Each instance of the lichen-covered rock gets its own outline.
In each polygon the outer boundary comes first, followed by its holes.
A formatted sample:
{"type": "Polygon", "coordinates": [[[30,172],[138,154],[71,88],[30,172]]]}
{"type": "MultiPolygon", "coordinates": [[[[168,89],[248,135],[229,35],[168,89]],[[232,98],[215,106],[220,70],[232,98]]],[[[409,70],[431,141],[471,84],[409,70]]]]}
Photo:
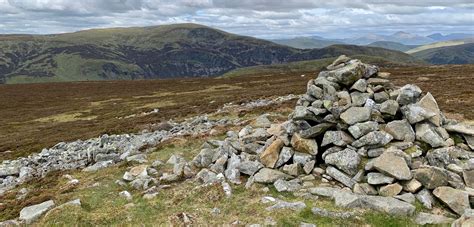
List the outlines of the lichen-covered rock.
{"type": "Polygon", "coordinates": [[[414,178],[420,182],[425,188],[430,189],[434,189],[441,186],[445,186],[448,185],[448,176],[442,169],[434,167],[425,167],[413,170],[414,176],[414,178]]]}
{"type": "Polygon", "coordinates": [[[415,133],[412,127],[407,120],[398,120],[390,122],[389,122],[386,126],[384,130],[393,136],[394,139],[409,142],[414,142],[415,140],[415,133]]]}
{"type": "Polygon", "coordinates": [[[305,139],[301,137],[298,133],[296,133],[292,136],[291,143],[292,146],[296,151],[306,153],[313,155],[316,155],[318,152],[318,145],[315,139],[305,139]]]}
{"type": "Polygon", "coordinates": [[[284,173],[277,170],[272,169],[268,168],[264,168],[262,169],[254,175],[254,181],[258,183],[273,183],[279,179],[282,179],[287,180],[293,178],[289,175],[284,173]]]}
{"type": "Polygon", "coordinates": [[[278,160],[280,152],[284,145],[283,141],[279,139],[275,139],[272,144],[265,149],[260,155],[260,160],[262,164],[269,168],[274,168],[278,160]]]}
{"type": "Polygon", "coordinates": [[[456,189],[449,187],[443,186],[441,187],[437,187],[433,192],[434,195],[444,203],[451,209],[460,215],[464,214],[465,210],[470,209],[470,205],[468,195],[466,192],[456,189]]]}
{"type": "Polygon", "coordinates": [[[370,120],[371,113],[371,109],[367,107],[351,107],[340,115],[340,118],[346,123],[350,125],[352,125],[356,123],[363,122],[370,120]]]}
{"type": "Polygon", "coordinates": [[[327,155],[324,160],[328,164],[336,166],[339,169],[352,176],[356,174],[358,171],[358,167],[361,160],[357,152],[349,148],[347,148],[347,149],[327,155]]]}
{"type": "Polygon", "coordinates": [[[412,176],[411,172],[405,160],[405,159],[390,152],[386,152],[377,158],[376,158],[373,164],[374,168],[383,173],[395,178],[399,180],[409,180],[413,177],[412,176]]]}

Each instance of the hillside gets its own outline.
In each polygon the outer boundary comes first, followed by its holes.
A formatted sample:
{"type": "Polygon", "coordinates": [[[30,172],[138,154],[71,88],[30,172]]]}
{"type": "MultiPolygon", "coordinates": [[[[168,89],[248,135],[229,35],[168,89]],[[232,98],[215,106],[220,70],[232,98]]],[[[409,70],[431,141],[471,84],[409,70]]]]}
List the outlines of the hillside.
{"type": "Polygon", "coordinates": [[[432,64],[474,64],[474,42],[466,44],[429,49],[417,52],[413,54],[416,58],[421,59],[432,64]]]}
{"type": "Polygon", "coordinates": [[[470,43],[474,43],[474,38],[470,39],[454,40],[437,42],[425,45],[420,46],[409,50],[404,52],[410,54],[414,54],[414,53],[430,49],[444,47],[455,46],[470,43]]]}
{"type": "Polygon", "coordinates": [[[301,49],[307,49],[322,48],[330,46],[336,44],[342,44],[342,42],[335,41],[331,40],[320,39],[313,37],[294,37],[296,38],[288,39],[284,39],[270,40],[275,43],[288,46],[301,49]]]}
{"type": "Polygon", "coordinates": [[[352,55],[371,55],[404,62],[411,62],[416,61],[412,57],[403,53],[376,48],[345,46],[340,45],[319,50],[301,50],[250,37],[236,35],[197,24],[176,24],[160,26],[133,28],[96,29],[64,34],[39,36],[27,35],[12,35],[0,36],[0,83],[7,83],[52,82],[64,81],[108,80],[127,79],[150,79],[163,78],[216,76],[237,68],[259,65],[265,65],[337,56],[341,54],[352,55]]]}
{"type": "Polygon", "coordinates": [[[417,47],[419,46],[415,45],[407,45],[395,42],[385,41],[377,41],[366,45],[369,46],[374,47],[378,47],[393,50],[400,51],[404,52],[417,47]]]}

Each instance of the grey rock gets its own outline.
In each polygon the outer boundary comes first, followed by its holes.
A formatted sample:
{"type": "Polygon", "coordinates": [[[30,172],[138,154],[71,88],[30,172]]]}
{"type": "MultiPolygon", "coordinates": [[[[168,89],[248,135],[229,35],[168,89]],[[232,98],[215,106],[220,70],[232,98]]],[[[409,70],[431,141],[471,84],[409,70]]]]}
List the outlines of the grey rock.
{"type": "Polygon", "coordinates": [[[297,191],[302,187],[300,183],[294,180],[287,181],[282,179],[278,179],[274,184],[275,189],[279,192],[285,192],[283,191],[293,192],[297,191]]]}
{"type": "Polygon", "coordinates": [[[367,81],[364,79],[360,79],[358,80],[354,83],[350,89],[351,90],[356,90],[361,92],[365,92],[367,88],[367,81]]]}
{"type": "Polygon", "coordinates": [[[371,94],[367,93],[355,92],[353,92],[349,95],[351,95],[351,102],[353,106],[356,106],[360,107],[364,105],[367,101],[367,100],[371,98],[371,94]]]}
{"type": "Polygon", "coordinates": [[[318,87],[313,84],[309,85],[311,86],[308,86],[307,90],[307,94],[317,99],[322,99],[323,97],[323,89],[322,89],[318,87]]]}
{"type": "Polygon", "coordinates": [[[301,174],[303,170],[302,171],[302,167],[300,163],[295,163],[291,164],[288,164],[283,166],[282,171],[287,174],[294,176],[297,176],[301,174]]]}
{"type": "Polygon", "coordinates": [[[443,126],[446,130],[450,132],[454,132],[466,135],[474,136],[474,128],[473,126],[461,123],[457,123],[459,124],[450,124],[443,126]]]}
{"type": "Polygon", "coordinates": [[[408,192],[415,193],[420,189],[421,189],[422,185],[419,181],[415,179],[410,179],[412,180],[406,181],[406,182],[402,184],[404,190],[408,192]]]}
{"type": "Polygon", "coordinates": [[[391,177],[385,175],[381,173],[376,172],[372,172],[367,174],[367,182],[372,185],[390,184],[394,182],[395,179],[391,177]]]}
{"type": "Polygon", "coordinates": [[[404,194],[394,196],[394,198],[398,199],[411,204],[415,203],[416,197],[411,193],[402,193],[404,194]]]}
{"type": "Polygon", "coordinates": [[[309,161],[306,163],[305,164],[303,167],[303,169],[306,174],[310,174],[313,170],[316,163],[316,161],[314,160],[310,160],[312,161],[309,161]]]}
{"type": "Polygon", "coordinates": [[[373,167],[378,170],[378,171],[400,180],[409,180],[413,177],[408,166],[404,158],[397,156],[394,154],[390,152],[386,152],[374,160],[373,167]]]}
{"type": "Polygon", "coordinates": [[[306,153],[296,152],[295,152],[293,156],[293,163],[298,163],[302,165],[303,166],[308,162],[315,159],[315,156],[306,153]]]}
{"type": "Polygon", "coordinates": [[[279,200],[277,203],[272,206],[266,208],[267,211],[270,211],[282,209],[288,209],[296,211],[302,210],[302,209],[306,208],[306,204],[305,203],[300,201],[296,202],[288,202],[279,200]]]}
{"type": "Polygon", "coordinates": [[[430,92],[428,92],[419,102],[418,104],[423,108],[435,114],[434,116],[428,119],[429,121],[430,122],[436,126],[441,126],[442,120],[441,116],[441,112],[436,101],[430,92]]]}
{"type": "Polygon", "coordinates": [[[428,213],[420,212],[415,218],[415,223],[417,223],[419,225],[428,225],[426,224],[432,225],[449,224],[453,222],[455,220],[454,219],[439,215],[432,214],[428,213]]]}
{"type": "Polygon", "coordinates": [[[402,187],[400,184],[396,183],[392,184],[391,184],[383,186],[379,188],[379,195],[388,197],[392,197],[397,195],[402,191],[402,187]]]}
{"type": "Polygon", "coordinates": [[[474,136],[466,135],[464,135],[465,140],[467,144],[471,150],[474,150],[474,136]]]}
{"type": "Polygon", "coordinates": [[[474,210],[472,209],[467,209],[463,215],[452,223],[452,227],[467,227],[474,226],[474,210]]]}
{"type": "Polygon", "coordinates": [[[374,94],[374,101],[377,103],[382,103],[388,100],[389,98],[389,94],[384,91],[380,92],[378,92],[374,94]]]}
{"type": "Polygon", "coordinates": [[[21,210],[19,219],[27,224],[31,224],[38,219],[38,218],[49,210],[53,208],[55,205],[54,201],[50,200],[45,202],[38,204],[26,207],[21,210]]]}
{"type": "Polygon", "coordinates": [[[238,168],[240,171],[240,172],[250,176],[254,175],[257,172],[261,169],[264,168],[263,164],[257,161],[242,161],[238,167],[238,168]]]}
{"type": "Polygon", "coordinates": [[[349,127],[348,129],[352,136],[356,139],[357,139],[369,133],[370,132],[375,131],[379,129],[379,126],[377,122],[371,121],[367,121],[369,122],[359,123],[358,123],[349,127]]]}
{"type": "Polygon", "coordinates": [[[286,180],[293,178],[289,175],[284,173],[277,170],[266,168],[264,168],[262,169],[254,175],[254,181],[258,183],[273,183],[279,179],[283,179],[286,180]]]}
{"type": "Polygon", "coordinates": [[[415,140],[415,133],[412,127],[407,120],[403,120],[393,121],[388,123],[385,128],[384,130],[393,136],[394,139],[409,142],[414,142],[415,140]]]}
{"type": "Polygon", "coordinates": [[[415,179],[419,181],[425,188],[430,189],[434,189],[441,186],[445,186],[448,185],[448,175],[441,169],[436,167],[428,166],[430,167],[425,167],[413,170],[413,174],[415,179]]]}
{"type": "Polygon", "coordinates": [[[415,210],[415,206],[409,203],[407,203],[391,197],[371,196],[362,196],[360,200],[360,208],[368,209],[372,209],[380,212],[384,212],[388,214],[394,215],[405,216],[410,216],[414,214],[415,210]]]}
{"type": "Polygon", "coordinates": [[[298,133],[294,133],[291,139],[291,144],[294,150],[298,151],[299,152],[307,153],[312,155],[316,155],[318,152],[318,145],[315,139],[305,139],[301,137],[298,133]]]}
{"type": "Polygon", "coordinates": [[[390,142],[393,138],[391,135],[383,131],[372,131],[374,132],[370,132],[352,143],[352,146],[359,148],[364,146],[379,147],[384,146],[390,142]]]}
{"type": "Polygon", "coordinates": [[[416,103],[422,92],[422,91],[418,86],[414,85],[408,84],[399,89],[399,93],[397,98],[397,102],[401,105],[405,105],[413,103],[416,103]]]}
{"type": "Polygon", "coordinates": [[[428,209],[432,209],[432,205],[434,201],[434,199],[430,191],[426,189],[424,189],[422,190],[416,194],[416,197],[419,202],[420,200],[420,202],[424,207],[428,209]]]}
{"type": "Polygon", "coordinates": [[[364,122],[369,120],[370,118],[371,112],[370,108],[366,107],[351,107],[340,115],[340,118],[346,123],[350,125],[352,125],[359,122],[364,122]]]}
{"type": "Polygon", "coordinates": [[[218,177],[217,179],[217,174],[207,169],[203,169],[196,175],[196,179],[203,184],[207,184],[212,183],[219,181],[218,177]]]}
{"type": "Polygon", "coordinates": [[[409,104],[409,105],[401,107],[400,109],[404,117],[404,118],[408,120],[410,124],[415,124],[417,123],[433,117],[437,115],[436,114],[430,111],[425,109],[417,104],[409,104]]]}
{"type": "Polygon", "coordinates": [[[474,188],[474,170],[465,170],[467,171],[463,171],[462,174],[464,181],[466,185],[467,186],[471,188],[474,188]]]}
{"type": "MultiPolygon", "coordinates": [[[[193,160],[190,162],[194,165],[199,168],[207,168],[212,164],[213,158],[215,154],[215,150],[213,149],[205,148],[201,150],[199,154],[195,156],[193,160]]],[[[182,158],[180,159],[172,162],[177,163],[181,162],[182,158]]]]}
{"type": "Polygon", "coordinates": [[[351,177],[347,176],[346,174],[331,166],[328,166],[326,170],[326,174],[330,176],[344,185],[350,188],[352,188],[356,182],[352,181],[351,177]]]}
{"type": "Polygon", "coordinates": [[[262,128],[268,128],[270,127],[272,123],[271,122],[267,117],[268,115],[266,114],[265,114],[258,116],[255,120],[255,127],[262,128]]]}
{"type": "Polygon", "coordinates": [[[102,169],[112,166],[115,163],[111,160],[107,160],[109,161],[102,161],[94,163],[94,164],[83,169],[82,171],[87,172],[94,172],[99,170],[102,169]]]}
{"type": "Polygon", "coordinates": [[[301,137],[306,139],[310,138],[314,138],[322,134],[327,131],[327,130],[333,126],[333,124],[327,123],[322,123],[317,125],[301,131],[300,133],[301,137]]]}
{"type": "Polygon", "coordinates": [[[418,123],[420,124],[416,124],[415,128],[416,132],[416,138],[417,140],[425,142],[429,144],[434,148],[443,146],[445,145],[445,141],[437,132],[433,126],[429,123],[418,123]]]}
{"type": "Polygon", "coordinates": [[[278,168],[285,164],[286,163],[292,158],[294,154],[294,150],[290,147],[283,147],[281,150],[279,157],[275,165],[276,168],[278,168]]]}
{"type": "Polygon", "coordinates": [[[372,158],[379,157],[385,150],[385,148],[374,148],[376,149],[372,149],[368,150],[367,155],[368,157],[372,158]]]}
{"type": "Polygon", "coordinates": [[[468,195],[466,192],[456,189],[450,187],[443,186],[436,188],[433,192],[433,194],[451,209],[460,215],[464,214],[464,213],[466,209],[470,209],[470,205],[468,195]]]}
{"type": "Polygon", "coordinates": [[[324,135],[323,140],[321,146],[326,146],[330,144],[333,144],[337,146],[345,146],[352,143],[353,142],[353,138],[350,135],[343,131],[326,131],[326,133],[324,135]]]}
{"type": "Polygon", "coordinates": [[[127,201],[131,201],[132,199],[132,195],[127,191],[123,191],[119,193],[119,196],[127,200],[127,201]]]}
{"type": "Polygon", "coordinates": [[[378,193],[376,189],[371,185],[367,183],[356,183],[354,186],[353,191],[354,193],[364,195],[378,195],[378,193]]]}
{"type": "Polygon", "coordinates": [[[383,102],[380,107],[380,112],[386,114],[388,114],[394,116],[398,112],[399,106],[398,102],[397,102],[394,100],[388,100],[384,102],[383,102]]]}
{"type": "Polygon", "coordinates": [[[317,225],[309,223],[303,222],[301,222],[299,226],[300,227],[317,227],[317,225]]]}
{"type": "Polygon", "coordinates": [[[367,66],[359,61],[355,60],[351,61],[342,67],[334,69],[335,70],[328,71],[322,74],[320,72],[320,77],[327,74],[327,77],[331,77],[335,79],[335,81],[341,84],[348,86],[353,84],[358,80],[362,78],[366,73],[367,69],[367,66]]]}
{"type": "Polygon", "coordinates": [[[339,169],[352,176],[356,174],[358,171],[358,167],[361,160],[357,152],[349,148],[348,148],[341,151],[327,155],[324,160],[327,164],[334,165],[339,168],[339,169]]]}
{"type": "Polygon", "coordinates": [[[311,210],[313,214],[314,214],[317,216],[342,219],[347,219],[352,217],[356,215],[355,214],[354,212],[345,212],[329,211],[325,209],[321,208],[313,207],[311,210]]]}

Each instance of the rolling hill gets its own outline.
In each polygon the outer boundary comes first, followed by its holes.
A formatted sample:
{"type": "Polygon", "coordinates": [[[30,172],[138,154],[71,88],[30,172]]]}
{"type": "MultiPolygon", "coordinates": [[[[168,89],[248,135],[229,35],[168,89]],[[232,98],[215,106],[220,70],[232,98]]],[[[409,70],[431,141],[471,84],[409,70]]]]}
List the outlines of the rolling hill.
{"type": "Polygon", "coordinates": [[[368,44],[367,46],[375,47],[379,47],[392,50],[400,51],[404,52],[417,47],[419,46],[415,45],[407,45],[395,42],[387,41],[378,41],[368,44]]]}
{"type": "Polygon", "coordinates": [[[426,50],[435,48],[444,47],[455,46],[470,43],[474,43],[474,38],[472,38],[470,39],[454,40],[437,42],[425,45],[420,46],[409,50],[404,52],[410,54],[414,54],[414,53],[426,50]]]}
{"type": "Polygon", "coordinates": [[[419,59],[421,59],[429,63],[434,64],[474,64],[474,43],[468,43],[464,44],[452,46],[448,46],[428,49],[416,52],[416,53],[411,54],[419,59]]]}
{"type": "Polygon", "coordinates": [[[205,26],[194,24],[176,24],[170,25],[147,27],[98,29],[55,35],[0,35],[0,83],[17,83],[71,81],[168,78],[183,77],[204,77],[221,75],[233,69],[257,65],[265,65],[332,57],[342,54],[351,55],[367,55],[384,57],[390,60],[404,62],[415,62],[415,58],[401,52],[371,47],[361,47],[346,45],[337,45],[321,49],[303,50],[277,44],[264,40],[232,34],[205,26]]]}
{"type": "Polygon", "coordinates": [[[297,37],[289,39],[284,39],[270,40],[275,43],[292,47],[302,49],[303,49],[324,48],[335,44],[344,44],[341,42],[336,41],[332,40],[328,40],[314,37],[297,37]]]}

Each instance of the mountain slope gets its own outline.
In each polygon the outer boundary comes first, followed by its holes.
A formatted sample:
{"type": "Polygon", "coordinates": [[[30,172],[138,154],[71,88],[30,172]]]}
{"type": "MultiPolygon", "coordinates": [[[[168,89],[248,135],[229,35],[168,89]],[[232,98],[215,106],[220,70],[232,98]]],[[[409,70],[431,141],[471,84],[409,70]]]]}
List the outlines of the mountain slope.
{"type": "Polygon", "coordinates": [[[426,37],[433,39],[437,41],[445,41],[456,40],[465,39],[474,38],[474,34],[460,33],[454,33],[446,35],[442,35],[441,33],[436,33],[426,37]]]}
{"type": "Polygon", "coordinates": [[[417,52],[413,54],[416,58],[421,59],[432,64],[474,64],[474,42],[466,44],[429,49],[417,52]]]}
{"type": "Polygon", "coordinates": [[[420,46],[409,50],[404,52],[410,54],[414,54],[414,53],[430,49],[442,47],[446,47],[460,45],[470,43],[474,43],[474,38],[470,38],[472,39],[454,40],[438,42],[420,46]]]}
{"type": "Polygon", "coordinates": [[[142,79],[184,77],[194,77],[217,76],[234,69],[248,66],[273,64],[335,56],[341,54],[351,55],[369,53],[375,56],[397,58],[401,61],[412,62],[416,60],[403,53],[368,47],[360,48],[338,46],[337,51],[319,50],[301,50],[250,37],[240,36],[197,24],[177,24],[169,25],[139,28],[126,28],[96,29],[64,34],[43,36],[17,35],[0,36],[0,82],[11,83],[99,80],[128,79],[142,79]]]}
{"type": "Polygon", "coordinates": [[[284,39],[270,40],[275,43],[288,46],[301,49],[305,49],[322,48],[330,46],[336,44],[342,44],[341,42],[330,40],[321,39],[313,37],[294,37],[296,38],[288,39],[284,39]]]}
{"type": "Polygon", "coordinates": [[[407,45],[395,42],[385,41],[378,41],[368,44],[367,46],[384,48],[387,49],[393,50],[400,51],[404,52],[417,47],[419,46],[415,45],[407,45]]]}

